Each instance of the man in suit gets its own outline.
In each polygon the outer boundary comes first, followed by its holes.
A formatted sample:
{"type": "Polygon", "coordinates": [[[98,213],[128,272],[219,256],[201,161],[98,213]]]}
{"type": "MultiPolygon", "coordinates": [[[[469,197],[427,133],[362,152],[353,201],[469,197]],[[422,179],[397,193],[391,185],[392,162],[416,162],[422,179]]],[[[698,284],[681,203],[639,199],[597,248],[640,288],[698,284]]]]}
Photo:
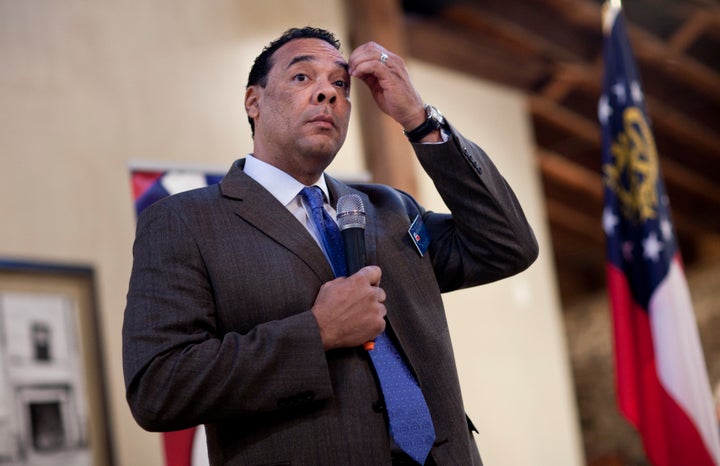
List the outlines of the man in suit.
{"type": "Polygon", "coordinates": [[[360,46],[345,60],[333,35],[321,29],[291,29],[260,53],[250,73],[244,104],[253,130],[254,153],[234,163],[220,184],[172,196],[147,208],[139,218],[123,331],[123,358],[128,402],[139,425],[151,431],[177,430],[205,423],[211,464],[235,465],[379,465],[402,464],[472,465],[481,463],[462,401],[441,293],[486,283],[523,271],[537,258],[537,243],[512,190],[483,151],[461,135],[422,99],[413,87],[402,58],[372,42],[360,46]],[[343,144],[350,116],[349,88],[351,76],[367,84],[380,109],[397,121],[404,129],[421,164],[432,179],[452,214],[429,213],[407,194],[382,185],[343,183],[323,173],[343,144]],[[416,383],[432,420],[427,452],[415,460],[406,454],[397,429],[388,431],[388,394],[363,343],[384,335],[396,349],[407,376],[416,383]],[[322,189],[326,210],[334,214],[336,200],[349,192],[359,195],[365,205],[367,266],[347,277],[334,274],[319,230],[300,191],[308,185],[322,189]],[[424,225],[414,238],[407,231],[415,219],[424,225]]]}

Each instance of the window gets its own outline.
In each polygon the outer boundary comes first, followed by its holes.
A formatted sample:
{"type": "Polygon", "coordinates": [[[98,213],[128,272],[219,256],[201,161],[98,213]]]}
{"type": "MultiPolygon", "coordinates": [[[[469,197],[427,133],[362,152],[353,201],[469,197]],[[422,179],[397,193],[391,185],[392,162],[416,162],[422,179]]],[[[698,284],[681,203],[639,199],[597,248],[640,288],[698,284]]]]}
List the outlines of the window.
{"type": "Polygon", "coordinates": [[[31,331],[31,335],[34,352],[35,361],[51,361],[50,335],[50,330],[48,325],[44,323],[39,323],[37,322],[32,324],[31,331]]]}

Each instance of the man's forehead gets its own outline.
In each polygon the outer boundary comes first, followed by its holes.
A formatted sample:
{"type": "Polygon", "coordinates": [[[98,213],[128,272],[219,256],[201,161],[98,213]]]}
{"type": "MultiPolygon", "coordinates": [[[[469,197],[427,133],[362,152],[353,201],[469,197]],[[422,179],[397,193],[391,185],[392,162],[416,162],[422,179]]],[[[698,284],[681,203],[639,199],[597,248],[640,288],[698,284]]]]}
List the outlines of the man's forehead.
{"type": "Polygon", "coordinates": [[[331,60],[343,69],[347,69],[347,62],[340,52],[334,46],[323,40],[312,38],[302,38],[293,40],[285,44],[276,51],[275,56],[275,62],[281,68],[286,69],[298,62],[331,60]]]}

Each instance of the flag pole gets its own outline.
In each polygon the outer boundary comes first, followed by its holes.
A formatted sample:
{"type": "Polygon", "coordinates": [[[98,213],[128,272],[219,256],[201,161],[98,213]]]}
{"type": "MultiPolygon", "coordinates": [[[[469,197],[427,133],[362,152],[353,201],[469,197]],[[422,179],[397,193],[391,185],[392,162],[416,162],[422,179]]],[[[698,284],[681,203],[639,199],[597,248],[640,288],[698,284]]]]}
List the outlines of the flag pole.
{"type": "Polygon", "coordinates": [[[611,31],[615,18],[622,8],[621,0],[607,0],[603,3],[602,10],[602,25],[603,31],[605,35],[609,35],[611,31]]]}

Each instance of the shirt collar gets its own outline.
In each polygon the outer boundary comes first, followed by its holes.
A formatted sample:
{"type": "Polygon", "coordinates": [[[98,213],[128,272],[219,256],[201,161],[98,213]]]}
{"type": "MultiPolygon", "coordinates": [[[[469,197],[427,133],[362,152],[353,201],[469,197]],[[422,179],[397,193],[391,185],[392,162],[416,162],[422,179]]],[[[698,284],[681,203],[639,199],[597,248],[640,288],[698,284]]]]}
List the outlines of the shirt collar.
{"type": "MultiPolygon", "coordinates": [[[[246,158],[244,172],[265,188],[283,205],[287,206],[295,198],[305,185],[301,183],[290,175],[276,167],[261,160],[250,154],[246,158]]],[[[326,200],[329,200],[329,194],[325,178],[322,174],[319,179],[312,186],[318,186],[323,191],[326,200]]]]}

